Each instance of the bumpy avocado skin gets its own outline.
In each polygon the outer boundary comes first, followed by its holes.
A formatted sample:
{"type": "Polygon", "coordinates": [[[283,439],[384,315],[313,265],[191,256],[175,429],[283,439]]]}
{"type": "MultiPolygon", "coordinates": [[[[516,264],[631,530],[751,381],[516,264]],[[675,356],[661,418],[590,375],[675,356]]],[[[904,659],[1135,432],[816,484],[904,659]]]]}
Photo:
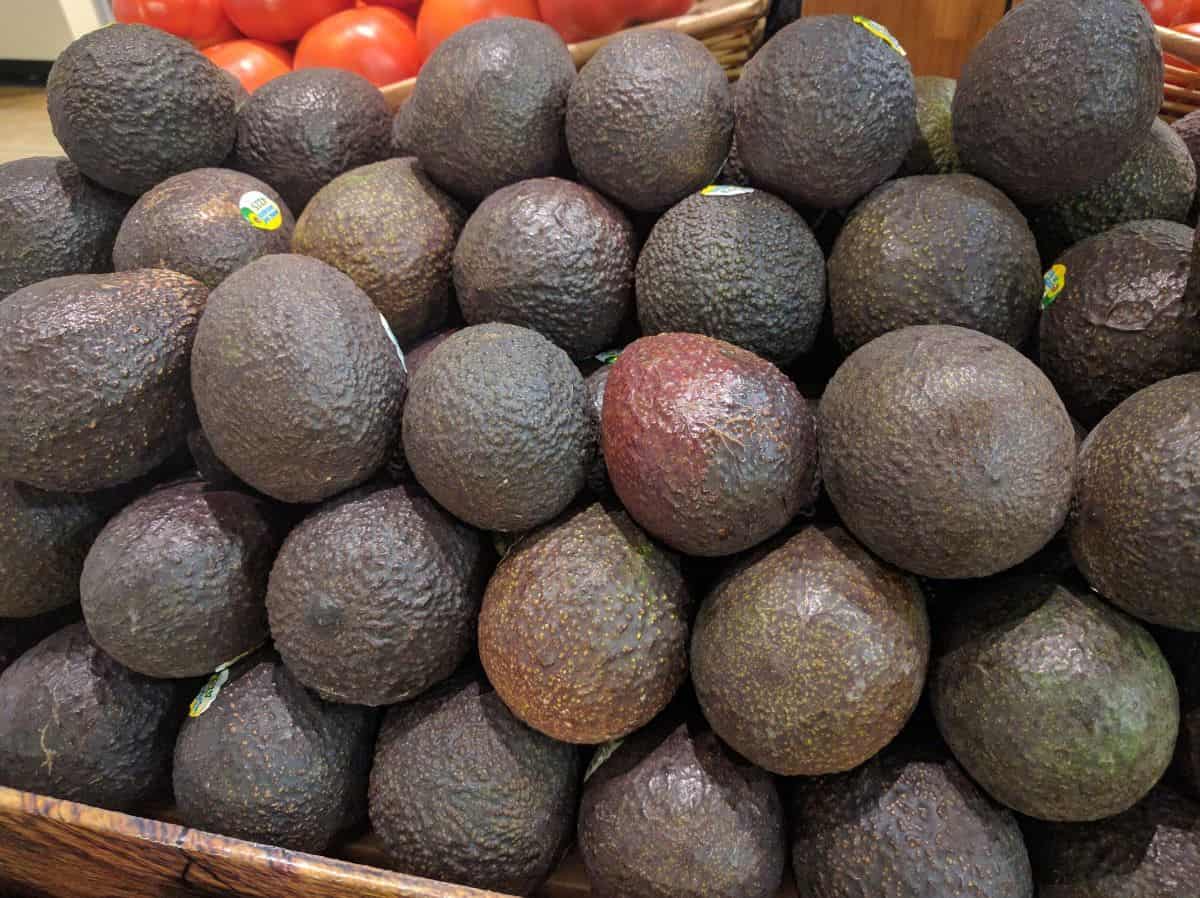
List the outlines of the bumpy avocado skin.
{"type": "Polygon", "coordinates": [[[949,324],[980,331],[1014,346],[1023,345],[1035,327],[1043,289],[1043,273],[1034,235],[1017,207],[998,190],[979,178],[962,174],[908,177],[881,186],[861,203],[842,230],[829,261],[829,288],[835,335],[842,348],[849,353],[885,333],[913,325],[949,324]]]}
{"type": "Polygon", "coordinates": [[[1154,220],[1186,222],[1196,194],[1196,166],[1183,139],[1163,121],[1156,119],[1147,137],[1118,170],[1103,181],[1080,193],[1067,196],[1051,206],[1030,209],[1030,224],[1037,236],[1043,258],[1049,262],[1056,260],[1064,251],[1081,241],[1127,222],[1154,220]]]}
{"type": "Polygon", "coordinates": [[[799,205],[826,208],[846,207],[897,172],[917,135],[917,103],[912,71],[908,61],[885,42],[845,15],[806,17],[784,28],[751,59],[736,90],[737,138],[740,157],[754,184],[799,205]]]}
{"type": "Polygon", "coordinates": [[[735,756],[710,732],[694,735],[683,725],[666,734],[651,730],[624,743],[591,776],[584,787],[577,839],[591,886],[597,893],[638,898],[773,898],[779,890],[787,857],[783,806],[770,775],[735,756]]]}
{"type": "Polygon", "coordinates": [[[1129,222],[1077,244],[1057,260],[1066,268],[1064,289],[1041,317],[1039,332],[1039,363],[1058,390],[1070,413],[1091,427],[1137,391],[1168,378],[1200,369],[1200,297],[1188,297],[1186,288],[1191,262],[1193,230],[1185,225],[1166,221],[1129,222]]]}
{"type": "Polygon", "coordinates": [[[85,495],[47,492],[12,481],[0,481],[0,580],[4,585],[0,595],[0,618],[28,618],[71,605],[79,600],[79,579],[88,550],[114,509],[111,499],[103,494],[85,495]]]}
{"type": "Polygon", "coordinates": [[[1081,822],[1100,819],[1125,811],[1146,795],[1167,769],[1173,754],[1179,722],[1179,696],[1170,668],[1150,634],[1133,620],[1073,583],[1035,576],[1007,578],[985,585],[951,609],[941,633],[942,649],[931,671],[931,699],[938,726],[958,761],[994,798],[1023,814],[1045,820],[1081,822]]]}
{"type": "Polygon", "coordinates": [[[1182,139],[1198,169],[1200,169],[1200,112],[1193,112],[1175,121],[1171,126],[1178,136],[1182,139]]]}
{"type": "Polygon", "coordinates": [[[621,211],[601,195],[585,187],[556,177],[526,181],[497,191],[480,205],[467,223],[453,256],[454,290],[467,323],[503,322],[537,330],[578,360],[612,346],[632,308],[637,245],[633,227],[621,211]]]}
{"type": "Polygon", "coordinates": [[[522,19],[503,17],[474,23],[445,39],[426,62],[411,99],[411,132],[421,137],[416,151],[422,165],[436,183],[463,201],[479,201],[504,186],[528,179],[552,176],[565,158],[564,120],[568,92],[575,77],[575,66],[563,40],[547,25],[522,19]]]}
{"type": "Polygon", "coordinates": [[[687,555],[727,556],[757,544],[782,529],[810,500],[817,455],[813,414],[794,385],[774,366],[746,350],[702,335],[674,333],[642,338],[623,350],[606,385],[602,422],[602,447],[613,488],[635,520],[657,538],[687,555]]]}
{"type": "Polygon", "coordinates": [[[917,326],[885,334],[855,352],[838,370],[822,398],[819,417],[820,453],[825,486],[848,530],[880,557],[916,574],[945,579],[984,577],[1009,569],[1033,555],[1050,541],[1065,521],[1073,491],[1076,442],[1071,420],[1048,379],[1014,348],[983,334],[953,326],[917,326]]]}
{"type": "Polygon", "coordinates": [[[137,196],[170,176],[198,168],[220,165],[233,145],[237,127],[236,94],[232,80],[184,40],[145,25],[117,24],[87,34],[70,44],[57,59],[47,80],[48,111],[54,135],[81,172],[109,189],[137,196]]]}
{"type": "Polygon", "coordinates": [[[917,136],[900,170],[905,175],[936,175],[961,172],[961,164],[953,138],[952,123],[952,105],[957,86],[955,79],[938,76],[916,76],[915,81],[918,130],[917,136]]]}
{"type": "Polygon", "coordinates": [[[783,201],[762,191],[732,196],[692,194],[662,216],[656,224],[637,262],[637,310],[644,334],[679,331],[699,333],[739,345],[779,365],[786,365],[813,348],[826,304],[825,257],[805,220],[783,201]]]}
{"type": "Polygon", "coordinates": [[[112,253],[116,271],[126,271],[147,268],[163,268],[189,275],[213,290],[230,274],[263,255],[288,252],[295,220],[279,194],[266,183],[240,172],[216,168],[203,168],[177,175],[153,187],[136,202],[122,224],[112,253]],[[253,226],[241,212],[241,198],[252,191],[263,194],[278,206],[281,222],[273,231],[253,226]]]}
{"type": "Polygon", "coordinates": [[[0,475],[50,490],[86,492],[121,484],[147,473],[183,447],[195,414],[190,395],[188,373],[192,344],[209,291],[193,278],[166,270],[146,270],[108,275],[80,275],[53,279],[26,287],[0,303],[0,475]]]}
{"type": "Polygon", "coordinates": [[[588,472],[586,482],[588,491],[597,498],[612,494],[612,487],[608,475],[601,440],[601,426],[605,389],[612,370],[612,364],[605,364],[585,379],[585,387],[588,398],[588,417],[594,441],[595,453],[593,462],[588,472]]]}
{"type": "Polygon", "coordinates": [[[1027,838],[1035,868],[1039,898],[1192,898],[1200,881],[1200,804],[1161,786],[1132,809],[1110,819],[1084,824],[1048,824],[1030,821],[1027,827],[1027,838]]]}
{"type": "Polygon", "coordinates": [[[370,785],[370,818],[399,870],[428,878],[519,895],[529,895],[544,882],[565,851],[573,831],[581,766],[578,749],[531,730],[514,717],[484,681],[458,678],[413,701],[391,709],[378,740],[370,785]]]}
{"type": "Polygon", "coordinates": [[[185,720],[175,748],[173,782],[179,815],[187,825],[219,834],[299,851],[323,852],[339,831],[364,819],[366,795],[377,717],[370,709],[325,703],[305,690],[281,662],[267,655],[252,660],[236,669],[207,711],[185,720]],[[247,745],[266,749],[247,752],[247,745]]]}
{"type": "Polygon", "coordinates": [[[1096,185],[1117,170],[1146,139],[1162,101],[1163,73],[1162,55],[1152,22],[1143,5],[1125,0],[1028,0],[1003,18],[973,51],[959,79],[953,107],[953,134],[964,168],[994,183],[1020,204],[1045,205],[1096,185]],[[1055,151],[1052,147],[1071,147],[1069,152],[1055,151]]]}
{"type": "Polygon", "coordinates": [[[848,898],[863,895],[891,898],[1033,898],[1034,890],[1029,856],[1015,815],[992,802],[941,747],[903,738],[851,773],[794,781],[791,806],[794,824],[793,859],[801,893],[816,898],[848,898]]]}
{"type": "Polygon", "coordinates": [[[282,658],[299,680],[328,700],[381,707],[410,699],[453,673],[472,647],[483,584],[482,549],[478,534],[466,528],[412,488],[400,487],[351,493],[321,508],[291,532],[272,571],[267,601],[273,638],[282,658]]]}
{"type": "Polygon", "coordinates": [[[283,535],[264,501],[236,491],[210,488],[199,480],[161,488],[128,506],[104,527],[88,554],[79,585],[85,619],[93,638],[115,659],[141,674],[161,678],[204,677],[225,663],[261,645],[268,637],[265,601],[268,576],[283,535]]]}
{"type": "Polygon", "coordinates": [[[75,163],[61,157],[29,157],[0,165],[0,299],[22,288],[43,280],[70,275],[111,271],[113,243],[130,202],[128,197],[108,190],[83,177],[75,163]]]}
{"type": "Polygon", "coordinates": [[[1072,556],[1089,583],[1109,600],[1141,619],[1176,629],[1200,631],[1200,597],[1195,586],[1200,580],[1200,509],[1195,498],[1200,491],[1200,454],[1196,450],[1200,436],[1200,372],[1172,378],[1140,391],[1113,411],[1089,436],[1080,450],[1078,484],[1069,529],[1072,556]]]}
{"type": "Polygon", "coordinates": [[[91,640],[82,622],[65,627],[31,648],[0,675],[0,785],[115,810],[130,809],[158,795],[168,785],[171,751],[182,714],[174,683],[153,680],[131,672],[110,658],[91,640]]]}
{"type": "Polygon", "coordinates": [[[582,489],[591,455],[583,378],[565,353],[536,332],[507,324],[486,324],[463,328],[438,347],[414,375],[404,409],[403,438],[406,458],[421,486],[439,503],[458,518],[483,529],[513,532],[528,530],[557,516],[582,489]]]}
{"type": "Polygon", "coordinates": [[[316,192],[342,173],[390,157],[392,116],[380,90],[353,71],[309,67],[278,77],[256,91],[240,111],[233,166],[273,186],[294,214],[300,215],[316,192]]]}
{"type": "MultiPolygon", "coordinates": [[[[456,332],[460,328],[450,328],[431,335],[404,352],[405,365],[409,384],[417,371],[434,349],[456,332]]],[[[398,433],[386,466],[387,473],[395,483],[404,483],[414,481],[414,476],[405,456],[402,433],[398,433]]]]}
{"type": "Polygon", "coordinates": [[[421,135],[417,130],[414,112],[416,107],[411,102],[405,102],[397,111],[393,118],[392,131],[392,155],[396,158],[418,157],[421,135]]]}
{"type": "Polygon", "coordinates": [[[715,179],[729,153],[734,125],[733,97],[725,73],[706,48],[690,35],[662,30],[625,32],[612,39],[586,64],[571,87],[566,116],[566,137],[571,159],[583,180],[629,209],[646,212],[663,211],[715,179]]]}
{"type": "Polygon", "coordinates": [[[490,682],[516,715],[535,729],[562,741],[593,745],[624,736],[646,724],[666,706],[686,677],[689,600],[676,558],[655,545],[624,511],[597,502],[521,539],[504,557],[488,585],[479,622],[479,652],[490,682]]]}
{"type": "Polygon", "coordinates": [[[366,481],[383,466],[397,431],[407,374],[374,304],[347,276],[318,260],[298,255],[265,256],[233,274],[213,293],[198,332],[192,364],[192,385],[202,426],[219,458],[247,483],[271,497],[286,502],[316,502],[366,481]]]}
{"type": "Polygon", "coordinates": [[[459,205],[432,182],[413,158],[385,160],[344,173],[317,193],[300,218],[292,245],[294,252],[318,258],[347,274],[369,296],[387,320],[399,344],[408,345],[445,323],[451,303],[451,269],[454,249],[466,217],[459,205]]]}
{"type": "Polygon", "coordinates": [[[692,679],[706,718],[726,743],[753,762],[780,775],[813,775],[852,770],[896,737],[914,709],[922,691],[930,649],[930,633],[923,595],[915,579],[877,561],[840,528],[810,526],[755,553],[724,576],[700,608],[691,644],[692,679]]]}

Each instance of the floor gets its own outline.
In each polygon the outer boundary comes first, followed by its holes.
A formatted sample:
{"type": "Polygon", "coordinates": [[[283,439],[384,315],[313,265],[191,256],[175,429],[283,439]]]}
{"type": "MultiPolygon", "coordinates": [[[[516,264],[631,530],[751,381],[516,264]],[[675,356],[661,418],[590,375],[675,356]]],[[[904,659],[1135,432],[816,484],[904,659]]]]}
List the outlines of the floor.
{"type": "Polygon", "coordinates": [[[1,86],[0,91],[0,163],[29,156],[44,155],[61,155],[62,151],[53,135],[47,115],[44,89],[36,88],[1,86]]]}

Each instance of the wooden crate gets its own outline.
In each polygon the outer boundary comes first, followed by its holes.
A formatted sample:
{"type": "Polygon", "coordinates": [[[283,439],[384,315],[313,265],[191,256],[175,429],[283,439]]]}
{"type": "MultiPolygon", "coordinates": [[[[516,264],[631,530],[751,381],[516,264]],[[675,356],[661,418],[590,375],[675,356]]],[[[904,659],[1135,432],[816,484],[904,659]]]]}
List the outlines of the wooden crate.
{"type": "MultiPolygon", "coordinates": [[[[671,29],[691,35],[704,43],[733,80],[739,77],[743,67],[764,40],[770,0],[701,0],[688,15],[643,25],[639,28],[671,29]]],[[[381,88],[390,106],[397,109],[410,96],[417,80],[413,78],[381,88]]],[[[606,43],[612,39],[612,35],[569,46],[577,67],[581,67],[606,43]]]]}
{"type": "MultiPolygon", "coordinates": [[[[1166,67],[1168,80],[1164,87],[1164,97],[1161,114],[1164,119],[1172,121],[1200,109],[1200,72],[1195,72],[1172,65],[1168,62],[1166,67]]],[[[1159,26],[1157,30],[1165,52],[1200,67],[1200,39],[1159,26]]]]}

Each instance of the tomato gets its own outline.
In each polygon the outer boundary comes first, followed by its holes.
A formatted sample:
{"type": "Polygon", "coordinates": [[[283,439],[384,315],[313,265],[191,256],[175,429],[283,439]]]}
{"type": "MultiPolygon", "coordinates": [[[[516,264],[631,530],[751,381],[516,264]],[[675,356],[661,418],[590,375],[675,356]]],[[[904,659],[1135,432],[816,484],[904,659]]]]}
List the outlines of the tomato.
{"type": "Polygon", "coordinates": [[[650,22],[682,15],[693,6],[691,0],[613,0],[607,3],[598,3],[593,0],[539,0],[539,8],[543,20],[557,30],[566,41],[573,43],[610,34],[640,22],[650,22]]]}
{"type": "Polygon", "coordinates": [[[269,81],[292,70],[292,58],[286,49],[278,45],[256,40],[242,39],[216,45],[202,51],[212,62],[234,75],[250,94],[269,81]]]}
{"type": "Polygon", "coordinates": [[[421,5],[421,0],[368,0],[359,0],[359,6],[387,6],[396,8],[414,17],[416,16],[421,5]]]}
{"type": "Polygon", "coordinates": [[[337,12],[353,7],[355,0],[222,0],[225,13],[246,37],[278,43],[282,43],[298,39],[311,27],[323,19],[337,12]]]}
{"type": "Polygon", "coordinates": [[[420,10],[417,21],[417,36],[423,59],[427,59],[440,42],[468,24],[487,18],[510,16],[539,20],[540,16],[536,0],[425,0],[420,10]]]}
{"type": "Polygon", "coordinates": [[[223,11],[221,0],[113,0],[113,12],[117,22],[144,24],[158,28],[202,46],[237,37],[237,32],[223,11]]]}
{"type": "Polygon", "coordinates": [[[191,43],[198,49],[202,50],[220,43],[228,42],[239,39],[242,35],[227,17],[222,16],[222,25],[217,31],[201,38],[192,38],[191,43]]]}
{"type": "Polygon", "coordinates": [[[296,69],[312,67],[334,67],[354,71],[379,86],[405,80],[417,74],[421,59],[412,20],[397,10],[385,7],[368,7],[348,10],[335,14],[312,27],[301,40],[296,51],[296,69]]]}
{"type": "Polygon", "coordinates": [[[1174,26],[1173,30],[1195,37],[1200,37],[1200,21],[1181,24],[1174,26]]]}
{"type": "Polygon", "coordinates": [[[1187,23],[1200,22],[1200,0],[1142,0],[1143,4],[1148,10],[1154,22],[1159,25],[1170,27],[1187,23]]]}

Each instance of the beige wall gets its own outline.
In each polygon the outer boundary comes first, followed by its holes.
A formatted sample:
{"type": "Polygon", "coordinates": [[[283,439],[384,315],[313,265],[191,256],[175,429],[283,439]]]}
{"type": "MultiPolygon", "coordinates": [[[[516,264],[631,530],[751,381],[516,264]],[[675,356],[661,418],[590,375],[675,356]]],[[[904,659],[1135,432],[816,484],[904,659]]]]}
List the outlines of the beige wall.
{"type": "Polygon", "coordinates": [[[108,21],[107,5],[91,0],[0,0],[0,59],[52,61],[74,39],[108,21]]]}

